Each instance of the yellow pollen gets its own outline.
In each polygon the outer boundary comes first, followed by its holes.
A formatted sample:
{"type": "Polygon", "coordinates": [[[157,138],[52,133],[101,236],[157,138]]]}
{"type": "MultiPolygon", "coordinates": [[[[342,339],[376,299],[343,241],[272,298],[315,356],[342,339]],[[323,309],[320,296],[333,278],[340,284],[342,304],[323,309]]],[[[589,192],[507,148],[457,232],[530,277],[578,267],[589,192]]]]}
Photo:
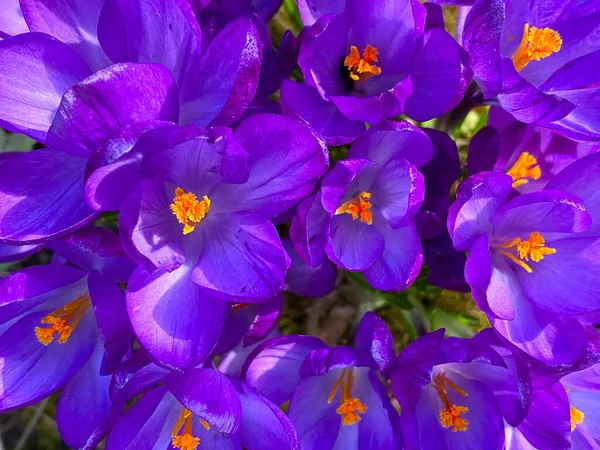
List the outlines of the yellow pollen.
{"type": "Polygon", "coordinates": [[[451,432],[463,431],[463,432],[468,430],[468,420],[462,417],[461,414],[468,412],[468,408],[464,406],[459,406],[452,404],[448,396],[448,387],[449,387],[461,396],[467,396],[468,394],[445,375],[445,373],[439,373],[433,377],[433,386],[436,390],[439,397],[444,407],[439,412],[441,427],[448,428],[452,428],[451,432]]]}
{"type": "Polygon", "coordinates": [[[35,327],[35,333],[37,338],[40,343],[46,346],[52,343],[56,335],[58,335],[58,343],[63,344],[67,342],[73,331],[81,319],[88,308],[91,304],[88,293],[77,297],[76,299],[68,303],[64,306],[43,317],[41,321],[42,324],[50,325],[50,327],[35,327]]]}
{"type": "Polygon", "coordinates": [[[362,59],[360,56],[359,49],[355,46],[351,46],[349,55],[344,60],[344,65],[349,71],[350,78],[355,81],[366,80],[372,76],[381,74],[381,68],[371,63],[378,62],[378,51],[375,47],[368,45],[364,48],[362,59]]]}
{"type": "Polygon", "coordinates": [[[562,45],[562,38],[558,32],[549,28],[543,28],[529,27],[529,24],[525,24],[522,39],[520,44],[512,59],[516,70],[520,71],[526,67],[531,61],[539,61],[559,51],[562,45]]]}
{"type": "Polygon", "coordinates": [[[532,273],[532,269],[529,264],[525,263],[524,261],[540,262],[545,256],[556,253],[556,249],[547,247],[545,247],[545,238],[538,232],[531,232],[528,240],[524,241],[519,238],[514,239],[505,244],[501,245],[502,248],[509,249],[515,248],[518,256],[515,255],[507,251],[501,250],[500,253],[506,256],[529,273],[532,273]]]}
{"type": "MultiPolygon", "coordinates": [[[[198,437],[193,436],[192,429],[192,422],[193,414],[187,408],[183,408],[172,430],[172,443],[173,447],[182,450],[196,450],[199,444],[200,440],[198,437]]],[[[200,422],[206,429],[210,429],[209,423],[200,418],[200,422]]]]}
{"type": "Polygon", "coordinates": [[[362,417],[358,414],[365,414],[368,407],[357,398],[352,397],[352,390],[355,377],[353,376],[351,371],[349,368],[345,368],[341,375],[332,388],[328,397],[328,403],[332,403],[332,401],[341,385],[341,392],[340,405],[336,410],[337,413],[342,416],[342,425],[352,425],[360,421],[362,417]]]}
{"type": "Polygon", "coordinates": [[[372,224],[372,214],[370,209],[372,205],[369,201],[371,194],[368,192],[363,191],[359,195],[344,203],[336,210],[335,214],[337,215],[346,213],[351,215],[353,220],[360,218],[360,222],[370,225],[372,224]]]}
{"type": "Polygon", "coordinates": [[[529,180],[538,180],[541,176],[541,170],[538,164],[537,158],[527,152],[523,152],[518,159],[506,173],[513,179],[512,187],[515,188],[529,182],[529,180]]]}
{"type": "Polygon", "coordinates": [[[577,425],[582,423],[584,419],[584,413],[573,406],[570,406],[570,416],[571,432],[572,430],[573,432],[577,425]]]}
{"type": "Polygon", "coordinates": [[[177,187],[175,191],[175,196],[170,206],[171,210],[177,219],[179,223],[184,225],[183,234],[186,235],[192,232],[195,228],[205,217],[210,210],[211,203],[209,198],[205,195],[202,200],[199,201],[194,193],[190,192],[186,193],[181,187],[177,187]]]}

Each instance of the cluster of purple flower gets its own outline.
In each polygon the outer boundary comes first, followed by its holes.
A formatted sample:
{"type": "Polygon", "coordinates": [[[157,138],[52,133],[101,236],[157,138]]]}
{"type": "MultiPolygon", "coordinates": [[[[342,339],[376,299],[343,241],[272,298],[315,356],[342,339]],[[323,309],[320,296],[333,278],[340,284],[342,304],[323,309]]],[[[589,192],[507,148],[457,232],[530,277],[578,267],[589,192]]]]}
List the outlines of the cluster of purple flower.
{"type": "Polygon", "coordinates": [[[390,450],[397,449],[594,449],[600,447],[600,334],[593,326],[600,321],[600,146],[600,0],[491,0],[439,1],[461,5],[456,39],[446,31],[441,5],[410,0],[297,0],[304,29],[297,39],[288,29],[274,51],[266,23],[282,5],[275,0],[4,0],[0,19],[0,127],[29,136],[45,147],[34,151],[0,154],[0,262],[17,261],[43,249],[54,254],[50,264],[27,267],[0,278],[0,413],[30,405],[62,389],[56,416],[62,439],[72,448],[94,448],[106,438],[106,449],[390,450]],[[425,263],[431,283],[450,290],[469,291],[492,325],[470,338],[445,337],[442,328],[419,337],[396,355],[392,334],[379,316],[367,311],[348,346],[330,347],[312,335],[279,336],[276,324],[283,305],[283,290],[318,298],[333,291],[339,271],[358,272],[376,290],[399,292],[411,286],[425,263]],[[474,106],[490,105],[488,124],[471,139],[463,174],[457,146],[447,130],[418,127],[425,121],[454,125],[474,106]],[[103,213],[118,211],[118,234],[100,226],[103,213]]]}

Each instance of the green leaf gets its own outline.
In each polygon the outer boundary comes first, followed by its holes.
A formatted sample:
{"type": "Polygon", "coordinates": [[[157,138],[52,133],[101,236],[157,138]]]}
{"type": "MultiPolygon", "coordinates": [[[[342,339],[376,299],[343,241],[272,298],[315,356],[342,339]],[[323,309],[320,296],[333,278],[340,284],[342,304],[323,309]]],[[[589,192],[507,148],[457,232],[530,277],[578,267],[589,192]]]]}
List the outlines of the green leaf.
{"type": "Polygon", "coordinates": [[[290,18],[292,20],[298,31],[302,30],[304,26],[300,17],[297,5],[296,0],[284,0],[284,7],[290,18]]]}

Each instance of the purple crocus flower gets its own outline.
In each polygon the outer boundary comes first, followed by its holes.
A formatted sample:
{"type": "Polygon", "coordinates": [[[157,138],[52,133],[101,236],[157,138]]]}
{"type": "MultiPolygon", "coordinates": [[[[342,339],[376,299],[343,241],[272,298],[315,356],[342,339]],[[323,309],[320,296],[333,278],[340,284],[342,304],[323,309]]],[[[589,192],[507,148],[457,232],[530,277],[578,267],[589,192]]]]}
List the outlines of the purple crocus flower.
{"type": "Polygon", "coordinates": [[[240,118],[254,95],[258,82],[262,43],[252,22],[244,18],[232,22],[217,35],[205,51],[201,50],[200,30],[188,5],[175,0],[144,2],[114,0],[53,2],[51,9],[43,0],[23,0],[22,7],[30,32],[0,42],[0,124],[10,130],[24,133],[47,145],[49,149],[15,156],[1,166],[0,200],[0,239],[15,243],[29,243],[68,233],[89,223],[96,215],[83,198],[83,184],[92,173],[130,150],[142,133],[159,125],[157,121],[204,126],[230,125],[240,118]],[[60,208],[55,208],[56,198],[61,198],[60,208]]]}
{"type": "Polygon", "coordinates": [[[57,407],[57,423],[63,440],[72,448],[94,448],[102,439],[125,404],[110,401],[108,388],[112,373],[125,355],[132,349],[131,329],[126,316],[124,292],[113,282],[115,272],[119,281],[127,278],[133,267],[121,250],[117,236],[104,229],[87,229],[67,240],[54,242],[57,254],[82,268],[58,264],[30,267],[8,275],[0,284],[0,296],[2,300],[0,334],[0,410],[4,412],[34,403],[63,388],[57,407]]]}
{"type": "Polygon", "coordinates": [[[577,159],[600,150],[600,146],[576,142],[548,129],[532,125],[528,125],[518,121],[510,114],[499,108],[490,108],[488,126],[480,130],[471,140],[468,153],[467,166],[471,175],[484,171],[506,172],[513,180],[513,187],[521,192],[530,192],[542,189],[558,172],[577,159]]]}
{"type": "Polygon", "coordinates": [[[599,155],[592,154],[569,165],[549,182],[544,190],[515,196],[516,192],[512,189],[513,179],[506,174],[483,172],[468,179],[459,186],[456,202],[451,208],[448,220],[448,227],[456,250],[469,250],[465,273],[466,279],[479,306],[487,314],[495,329],[518,347],[546,364],[569,364],[580,358],[587,347],[587,335],[577,316],[599,310],[600,285],[597,273],[600,263],[596,249],[600,243],[599,227],[598,192],[596,188],[599,155]]]}
{"type": "Polygon", "coordinates": [[[306,122],[330,144],[337,145],[351,142],[364,131],[364,121],[375,125],[384,119],[391,119],[403,113],[416,120],[423,121],[445,114],[460,101],[471,75],[467,64],[468,56],[445,30],[432,23],[425,24],[426,10],[421,4],[407,0],[391,1],[380,0],[333,2],[307,0],[299,5],[306,25],[312,26],[302,37],[299,60],[306,84],[287,82],[282,85],[281,100],[284,112],[296,115],[306,122]]]}
{"type": "Polygon", "coordinates": [[[504,420],[516,426],[524,419],[529,405],[531,385],[526,367],[516,361],[508,349],[504,348],[492,330],[487,329],[470,339],[451,338],[443,339],[444,330],[439,330],[422,337],[412,343],[401,352],[391,374],[392,390],[402,409],[401,424],[406,449],[445,449],[480,448],[484,441],[486,448],[502,449],[504,442],[504,420]]]}
{"type": "Polygon", "coordinates": [[[362,449],[400,448],[402,442],[397,425],[398,414],[391,404],[387,390],[380,378],[386,375],[394,359],[393,339],[385,324],[378,316],[369,312],[362,319],[356,334],[353,348],[341,346],[334,348],[327,347],[317,338],[306,336],[288,336],[270,339],[257,347],[249,357],[245,369],[246,381],[260,393],[278,405],[289,399],[288,415],[298,433],[302,449],[328,450],[333,448],[362,449]]]}
{"type": "Polygon", "coordinates": [[[600,383],[600,365],[597,364],[584,370],[567,375],[561,379],[560,383],[565,389],[569,404],[569,410],[571,437],[571,448],[577,450],[582,449],[592,449],[600,445],[600,402],[597,394],[600,383]]]}
{"type": "Polygon", "coordinates": [[[537,0],[533,2],[510,2],[502,0],[478,0],[471,9],[466,20],[462,37],[464,46],[471,56],[476,79],[486,98],[496,97],[500,105],[522,122],[547,127],[573,139],[598,141],[600,136],[598,83],[600,79],[597,69],[600,46],[597,36],[600,20],[600,10],[595,2],[558,2],[550,0],[537,0]]]}
{"type": "MultiPolygon", "coordinates": [[[[209,354],[218,339],[229,301],[237,303],[259,303],[274,296],[284,287],[285,275],[290,263],[271,218],[289,209],[313,190],[317,181],[328,167],[328,156],[323,146],[302,123],[280,116],[263,114],[252,116],[242,122],[233,134],[228,128],[207,132],[195,127],[176,129],[149,145],[146,151],[153,156],[144,159],[140,167],[141,178],[122,208],[119,220],[121,235],[126,250],[139,265],[132,276],[127,289],[128,310],[137,339],[159,361],[169,366],[184,369],[196,366],[209,354]],[[168,141],[167,150],[154,152],[168,141]]],[[[112,185],[113,190],[122,188],[112,185]]]]}
{"type": "Polygon", "coordinates": [[[323,178],[320,191],[298,207],[290,232],[295,247],[299,255],[314,268],[323,262],[323,253],[340,268],[355,272],[363,272],[368,282],[377,289],[393,291],[402,290],[413,282],[420,270],[422,259],[421,245],[413,219],[423,200],[424,189],[423,178],[417,169],[429,161],[433,153],[433,146],[425,133],[405,122],[386,122],[372,128],[350,148],[347,160],[339,161],[329,173],[323,178]]]}

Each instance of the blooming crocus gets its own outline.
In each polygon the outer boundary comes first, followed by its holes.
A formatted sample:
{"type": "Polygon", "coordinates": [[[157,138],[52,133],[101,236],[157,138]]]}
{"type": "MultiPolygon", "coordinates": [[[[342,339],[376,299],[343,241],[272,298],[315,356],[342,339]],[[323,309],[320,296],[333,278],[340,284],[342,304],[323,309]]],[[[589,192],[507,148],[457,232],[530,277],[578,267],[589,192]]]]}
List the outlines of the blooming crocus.
{"type": "Polygon", "coordinates": [[[529,192],[542,189],[557,173],[577,159],[599,150],[600,146],[576,142],[548,129],[519,122],[513,116],[499,108],[490,108],[488,126],[480,130],[471,140],[468,153],[467,166],[471,175],[484,171],[506,172],[513,180],[513,187],[521,192],[529,192]]]}
{"type": "Polygon", "coordinates": [[[577,316],[598,310],[600,287],[597,274],[600,262],[597,250],[599,244],[597,191],[594,187],[598,155],[592,154],[573,163],[556,176],[543,190],[515,196],[512,177],[501,173],[483,172],[468,179],[459,186],[456,201],[450,209],[448,227],[456,250],[470,250],[464,272],[478,306],[487,314],[495,329],[507,339],[526,352],[547,364],[569,364],[580,358],[585,350],[587,339],[585,331],[577,316]]]}
{"type": "Polygon", "coordinates": [[[0,238],[15,243],[44,240],[84,226],[94,218],[94,211],[84,202],[82,184],[93,172],[130,150],[139,136],[162,121],[203,126],[230,125],[240,118],[254,95],[258,81],[262,43],[255,26],[245,17],[227,25],[202,52],[200,30],[187,3],[174,0],[134,2],[115,0],[93,2],[61,0],[49,8],[45,4],[32,0],[25,0],[22,4],[23,12],[31,32],[0,41],[0,124],[10,130],[24,133],[49,146],[49,150],[11,157],[9,174],[2,174],[0,238]],[[53,207],[58,196],[62,198],[60,209],[53,207]]]}
{"type": "Polygon", "coordinates": [[[529,405],[530,381],[526,368],[516,362],[507,349],[503,348],[493,331],[488,329],[469,339],[451,338],[443,339],[444,330],[439,330],[417,339],[401,352],[391,374],[392,390],[402,409],[400,421],[406,449],[447,449],[480,448],[484,441],[486,448],[501,449],[504,443],[504,420],[516,426],[523,420],[529,405]]]}
{"type": "MultiPolygon", "coordinates": [[[[297,450],[299,446],[297,435],[290,421],[280,409],[240,379],[241,367],[246,355],[257,343],[242,350],[238,345],[235,351],[221,354],[218,369],[208,362],[183,374],[173,373],[153,363],[143,350],[138,351],[115,372],[111,389],[112,398],[117,401],[130,400],[139,394],[145,392],[128,412],[119,419],[107,440],[107,450],[146,448],[173,448],[183,450],[237,449],[262,450],[266,448],[297,450]]],[[[220,341],[218,347],[224,347],[220,341]]]]}
{"type": "Polygon", "coordinates": [[[412,283],[419,272],[422,260],[421,245],[413,219],[423,201],[424,189],[423,178],[417,169],[425,164],[432,157],[433,147],[427,135],[406,122],[384,122],[372,128],[356,141],[349,151],[347,159],[338,162],[330,172],[323,178],[320,191],[308,201],[298,207],[290,234],[298,254],[314,268],[321,264],[323,251],[337,266],[349,271],[363,272],[368,282],[377,289],[394,291],[403,289],[412,283]]]}
{"type": "Polygon", "coordinates": [[[112,373],[132,346],[131,329],[126,316],[124,292],[112,281],[113,269],[119,268],[119,279],[126,279],[132,268],[120,247],[117,236],[105,230],[90,229],[57,244],[56,250],[60,256],[70,259],[83,269],[56,263],[44,266],[33,266],[8,275],[0,284],[0,293],[2,300],[0,334],[0,410],[4,412],[34,403],[63,388],[57,407],[57,423],[63,440],[70,446],[76,448],[94,448],[104,436],[124,405],[110,401],[108,388],[112,373]]]}
{"type": "Polygon", "coordinates": [[[381,377],[385,377],[394,357],[393,340],[385,324],[378,316],[369,312],[363,318],[357,330],[353,348],[342,346],[330,348],[316,338],[307,336],[288,336],[270,339],[259,345],[249,357],[245,367],[246,381],[260,393],[278,405],[290,399],[288,415],[298,434],[302,449],[312,449],[327,450],[335,448],[354,449],[365,449],[400,448],[401,442],[397,426],[398,414],[392,405],[381,377]]]}
{"type": "Polygon", "coordinates": [[[600,77],[596,69],[600,44],[597,38],[600,11],[596,4],[587,2],[570,2],[558,4],[552,1],[540,0],[532,4],[499,0],[478,0],[471,9],[466,19],[462,37],[464,46],[471,56],[476,79],[486,98],[496,97],[501,107],[522,122],[544,126],[573,139],[596,141],[600,139],[599,104],[597,100],[600,77]]]}
{"type": "Polygon", "coordinates": [[[426,10],[421,4],[403,0],[395,1],[373,0],[363,1],[349,0],[345,2],[319,2],[307,1],[308,8],[315,15],[311,18],[304,15],[306,25],[313,25],[302,35],[299,60],[306,84],[286,82],[282,87],[281,99],[284,110],[297,115],[325,139],[336,145],[351,142],[364,131],[364,121],[375,125],[384,119],[393,118],[403,113],[416,120],[423,121],[446,113],[460,101],[470,77],[470,70],[466,66],[467,55],[444,29],[436,26],[429,27],[425,24],[426,10]]]}
{"type": "Polygon", "coordinates": [[[170,366],[185,369],[197,365],[207,356],[219,337],[228,301],[236,303],[257,303],[273,297],[284,287],[285,274],[290,262],[271,218],[289,209],[313,190],[316,182],[328,167],[328,157],[322,145],[303,124],[281,116],[260,114],[245,119],[235,131],[220,129],[207,132],[193,126],[170,131],[170,147],[144,160],[141,165],[141,179],[122,207],[119,222],[121,237],[129,254],[139,265],[132,276],[127,289],[128,310],[134,330],[141,344],[159,361],[170,366]]]}

